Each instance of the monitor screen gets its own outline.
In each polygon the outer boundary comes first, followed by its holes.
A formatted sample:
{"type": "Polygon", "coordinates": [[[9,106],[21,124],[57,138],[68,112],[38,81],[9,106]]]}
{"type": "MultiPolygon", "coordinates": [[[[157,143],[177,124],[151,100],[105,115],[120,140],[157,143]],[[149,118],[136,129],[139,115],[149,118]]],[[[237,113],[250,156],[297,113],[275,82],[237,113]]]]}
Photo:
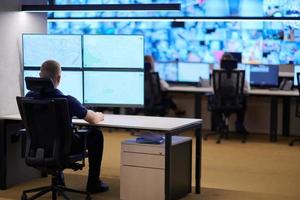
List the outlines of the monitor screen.
{"type": "Polygon", "coordinates": [[[144,35],[83,35],[83,43],[84,67],[89,68],[134,68],[143,69],[144,65],[144,35]]]}
{"type": "Polygon", "coordinates": [[[23,34],[23,59],[24,67],[40,67],[43,62],[47,60],[55,60],[59,62],[62,67],[69,67],[82,68],[82,56],[81,35],[43,35],[27,34],[23,34]]]}
{"type": "Polygon", "coordinates": [[[294,68],[294,85],[297,86],[298,85],[297,78],[297,73],[299,73],[300,71],[300,65],[295,65],[294,68]]]}
{"type": "Polygon", "coordinates": [[[237,69],[242,70],[246,71],[245,72],[245,83],[249,84],[250,82],[250,65],[246,64],[237,63],[239,64],[238,65],[237,69]]]}
{"type": "MultiPolygon", "coordinates": [[[[80,71],[62,71],[61,77],[61,81],[59,87],[58,85],[58,89],[62,91],[65,95],[70,95],[74,97],[80,102],[82,103],[83,102],[83,98],[82,79],[82,72],[80,71]]],[[[26,89],[25,82],[25,77],[39,77],[39,70],[24,70],[24,95],[27,94],[28,90],[26,89]]]]}
{"type": "Polygon", "coordinates": [[[191,63],[179,62],[178,65],[178,81],[181,82],[199,82],[200,78],[208,80],[209,79],[210,71],[210,65],[206,63],[191,63]]]}
{"type": "Polygon", "coordinates": [[[116,106],[144,106],[144,72],[128,72],[112,71],[84,71],[84,103],[90,105],[116,106]]]}
{"type": "Polygon", "coordinates": [[[228,52],[226,53],[230,53],[233,57],[238,63],[242,63],[242,53],[240,52],[228,52]]]}
{"type": "Polygon", "coordinates": [[[177,63],[175,62],[156,62],[155,65],[155,71],[159,73],[159,75],[160,79],[164,80],[168,82],[177,82],[177,63]]]}
{"type": "Polygon", "coordinates": [[[279,66],[277,65],[251,65],[250,68],[250,84],[254,86],[262,86],[262,87],[266,86],[273,87],[277,87],[278,85],[279,66]]]}

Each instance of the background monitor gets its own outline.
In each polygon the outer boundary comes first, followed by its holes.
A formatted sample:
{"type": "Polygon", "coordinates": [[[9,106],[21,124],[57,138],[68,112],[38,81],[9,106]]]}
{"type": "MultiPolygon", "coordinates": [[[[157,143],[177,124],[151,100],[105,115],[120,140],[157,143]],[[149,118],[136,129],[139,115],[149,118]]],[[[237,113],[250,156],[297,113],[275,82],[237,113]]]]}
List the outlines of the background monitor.
{"type": "Polygon", "coordinates": [[[144,106],[144,72],[129,71],[84,71],[84,103],[90,105],[115,106],[144,106]]]}
{"type": "Polygon", "coordinates": [[[277,87],[278,85],[279,67],[278,65],[250,65],[250,84],[254,86],[265,87],[277,87]]]}
{"type": "Polygon", "coordinates": [[[233,57],[238,63],[242,63],[242,53],[240,52],[228,52],[226,53],[230,53],[233,57]]]}
{"type": "Polygon", "coordinates": [[[84,67],[89,68],[132,68],[143,69],[144,65],[144,35],[83,35],[83,47],[84,63],[84,67]]]}
{"type": "Polygon", "coordinates": [[[40,67],[43,62],[50,59],[58,61],[62,67],[66,67],[81,68],[82,66],[82,48],[81,35],[49,35],[27,34],[23,34],[23,59],[24,67],[40,67]]]}
{"type": "Polygon", "coordinates": [[[295,65],[294,68],[294,85],[297,86],[298,85],[297,78],[297,73],[299,73],[300,71],[300,65],[295,65]]]}
{"type": "MultiPolygon", "coordinates": [[[[62,71],[61,77],[61,81],[59,87],[58,85],[58,89],[62,91],[64,94],[65,95],[70,95],[74,97],[79,101],[80,101],[82,104],[83,100],[82,73],[81,71],[62,71]]],[[[39,77],[39,70],[24,70],[24,95],[26,95],[28,91],[25,86],[25,77],[39,77]]]]}
{"type": "Polygon", "coordinates": [[[191,63],[179,62],[178,65],[178,82],[186,82],[195,83],[199,82],[201,76],[201,79],[205,79],[208,80],[210,75],[210,65],[207,63],[191,63]]]}
{"type": "Polygon", "coordinates": [[[250,66],[251,65],[247,64],[238,63],[238,65],[237,69],[242,70],[246,71],[245,72],[245,84],[249,85],[250,83],[250,66]]]}
{"type": "Polygon", "coordinates": [[[178,79],[177,74],[178,69],[177,68],[177,62],[155,62],[155,71],[159,73],[159,75],[160,79],[164,80],[168,82],[177,82],[178,79]]]}

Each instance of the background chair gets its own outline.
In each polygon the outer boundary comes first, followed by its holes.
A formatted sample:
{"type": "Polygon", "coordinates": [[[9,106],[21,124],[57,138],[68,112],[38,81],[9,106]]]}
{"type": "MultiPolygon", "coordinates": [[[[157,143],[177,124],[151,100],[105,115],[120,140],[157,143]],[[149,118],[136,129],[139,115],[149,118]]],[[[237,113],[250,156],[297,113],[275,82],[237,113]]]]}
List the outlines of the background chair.
{"type": "Polygon", "coordinates": [[[149,74],[145,75],[147,80],[145,80],[145,87],[147,88],[145,91],[145,102],[144,111],[145,115],[153,115],[164,116],[168,113],[169,109],[163,102],[163,93],[161,89],[160,82],[159,74],[156,72],[150,72],[149,74]]]}
{"type": "MultiPolygon", "coordinates": [[[[297,76],[297,84],[298,82],[297,86],[298,92],[299,90],[299,95],[297,99],[296,108],[296,114],[295,112],[296,117],[300,118],[300,104],[299,106],[300,102],[300,84],[299,86],[300,80],[300,73],[298,72],[296,76],[297,76]]],[[[300,137],[295,139],[294,139],[290,141],[289,145],[292,146],[295,144],[293,143],[300,141],[300,137]]]]}
{"type": "MultiPolygon", "coordinates": [[[[60,172],[66,168],[70,168],[74,170],[78,170],[84,168],[84,159],[86,155],[86,150],[85,143],[83,141],[82,150],[75,154],[71,153],[71,148],[72,138],[74,135],[71,118],[69,114],[67,99],[41,99],[26,97],[17,97],[18,106],[26,131],[26,146],[25,161],[27,165],[52,175],[51,185],[23,191],[21,199],[24,200],[33,200],[49,192],[52,192],[52,200],[56,200],[58,194],[65,199],[70,199],[65,193],[65,191],[77,193],[86,195],[86,199],[90,199],[89,193],[84,191],[80,191],[68,188],[59,183],[60,172]],[[32,197],[28,198],[27,193],[35,193],[32,197]]],[[[42,93],[54,89],[53,83],[50,79],[30,78],[26,78],[27,89],[33,91],[42,93]]],[[[82,131],[82,135],[87,132],[82,131]]],[[[85,142],[87,140],[83,137],[85,142]]]]}
{"type": "MultiPolygon", "coordinates": [[[[216,132],[219,136],[216,142],[220,144],[222,137],[228,138],[229,129],[228,124],[229,126],[229,118],[232,114],[245,109],[243,104],[244,92],[244,86],[245,72],[242,70],[233,70],[233,68],[226,68],[226,70],[222,69],[213,71],[213,85],[214,93],[211,99],[210,103],[209,108],[217,119],[215,119],[216,122],[215,127],[217,132],[216,132]]],[[[242,139],[243,144],[246,140],[246,133],[243,132],[242,139]]],[[[208,135],[204,135],[204,139],[206,139],[208,135]]]]}

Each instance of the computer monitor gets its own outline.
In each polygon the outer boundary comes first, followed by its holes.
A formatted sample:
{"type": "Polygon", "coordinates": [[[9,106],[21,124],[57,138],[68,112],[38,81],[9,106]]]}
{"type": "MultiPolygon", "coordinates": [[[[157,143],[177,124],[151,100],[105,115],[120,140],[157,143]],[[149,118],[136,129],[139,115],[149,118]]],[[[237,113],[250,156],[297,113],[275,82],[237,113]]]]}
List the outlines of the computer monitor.
{"type": "MultiPolygon", "coordinates": [[[[82,73],[81,71],[62,71],[61,77],[61,81],[58,87],[58,89],[62,91],[65,95],[70,95],[74,97],[79,101],[80,101],[82,104],[83,100],[82,73]]],[[[24,70],[24,95],[27,94],[28,91],[25,86],[25,77],[39,77],[39,70],[24,70]]]]}
{"type": "Polygon", "coordinates": [[[238,63],[242,63],[242,53],[240,52],[228,52],[226,53],[230,53],[233,57],[238,63]]]}
{"type": "Polygon", "coordinates": [[[295,65],[294,68],[294,86],[297,86],[298,85],[297,78],[297,73],[299,73],[300,71],[300,65],[295,65]]]}
{"type": "Polygon", "coordinates": [[[200,78],[203,80],[204,79],[208,80],[210,75],[210,65],[207,63],[186,62],[185,62],[179,62],[178,65],[178,82],[195,83],[199,82],[200,78]]]}
{"type": "Polygon", "coordinates": [[[246,71],[245,72],[245,83],[249,84],[250,82],[250,66],[251,65],[247,64],[238,63],[238,65],[237,69],[242,70],[246,71]]]}
{"type": "Polygon", "coordinates": [[[43,62],[47,60],[54,60],[58,61],[62,67],[82,68],[82,48],[81,35],[50,35],[28,34],[23,34],[23,63],[24,67],[40,67],[43,62]]]}
{"type": "Polygon", "coordinates": [[[144,65],[144,35],[83,35],[83,48],[84,68],[129,68],[143,69],[144,65]]]}
{"type": "Polygon", "coordinates": [[[254,86],[263,87],[277,87],[278,85],[279,67],[278,65],[265,65],[262,64],[258,65],[250,65],[250,85],[254,86]]]}
{"type": "Polygon", "coordinates": [[[178,79],[177,74],[177,62],[155,62],[155,71],[159,73],[160,80],[161,79],[162,79],[168,82],[177,82],[178,79]]]}
{"type": "Polygon", "coordinates": [[[144,104],[144,72],[134,71],[84,71],[84,104],[91,105],[118,107],[124,106],[125,107],[131,106],[138,107],[142,107],[144,104]]]}

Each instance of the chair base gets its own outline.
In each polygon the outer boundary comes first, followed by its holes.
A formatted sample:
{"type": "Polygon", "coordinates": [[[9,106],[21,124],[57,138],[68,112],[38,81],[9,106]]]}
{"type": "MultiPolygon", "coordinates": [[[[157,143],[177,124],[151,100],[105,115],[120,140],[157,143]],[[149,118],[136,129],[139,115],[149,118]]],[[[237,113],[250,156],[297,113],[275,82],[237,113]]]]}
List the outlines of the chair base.
{"type": "Polygon", "coordinates": [[[289,144],[289,146],[293,146],[295,142],[300,142],[300,138],[295,138],[297,139],[293,139],[289,144]]]}
{"type": "MultiPolygon", "coordinates": [[[[204,140],[207,140],[208,136],[214,135],[218,135],[218,137],[216,141],[217,144],[220,144],[222,139],[229,139],[229,135],[230,131],[229,133],[228,129],[224,129],[226,130],[222,130],[216,131],[212,133],[204,134],[203,137],[204,140]]],[[[241,133],[241,141],[242,143],[246,143],[247,137],[247,133],[241,133]]]]}
{"type": "Polygon", "coordinates": [[[91,200],[90,193],[86,191],[82,191],[69,188],[66,187],[61,185],[57,185],[57,174],[53,176],[52,177],[51,185],[42,187],[35,188],[27,190],[24,190],[21,197],[21,200],[33,200],[38,198],[49,192],[53,193],[52,194],[52,200],[57,200],[57,196],[60,195],[63,199],[68,200],[72,200],[64,193],[67,192],[72,192],[74,193],[86,195],[86,200],[91,200]],[[29,193],[36,193],[31,196],[32,197],[27,197],[28,192],[29,193]]]}

